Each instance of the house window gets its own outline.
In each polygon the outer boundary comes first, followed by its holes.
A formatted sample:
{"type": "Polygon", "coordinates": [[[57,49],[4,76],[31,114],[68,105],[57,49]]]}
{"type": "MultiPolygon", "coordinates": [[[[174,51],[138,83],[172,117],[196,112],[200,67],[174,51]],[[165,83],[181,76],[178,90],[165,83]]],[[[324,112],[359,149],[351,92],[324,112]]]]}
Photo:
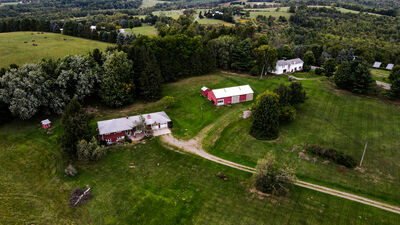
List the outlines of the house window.
{"type": "Polygon", "coordinates": [[[222,99],[221,99],[217,101],[217,105],[223,105],[224,104],[224,100],[222,99]]]}
{"type": "Polygon", "coordinates": [[[108,143],[111,143],[111,139],[106,139],[107,144],[108,143]]]}
{"type": "Polygon", "coordinates": [[[124,139],[124,136],[119,136],[121,137],[117,137],[117,141],[118,140],[124,139]]]}

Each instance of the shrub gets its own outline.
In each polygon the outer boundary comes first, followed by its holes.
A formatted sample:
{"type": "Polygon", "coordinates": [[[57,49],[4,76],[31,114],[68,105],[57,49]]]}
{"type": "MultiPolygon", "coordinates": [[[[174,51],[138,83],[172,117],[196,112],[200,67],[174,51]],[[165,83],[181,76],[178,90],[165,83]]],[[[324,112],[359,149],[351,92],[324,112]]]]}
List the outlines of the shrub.
{"type": "Polygon", "coordinates": [[[322,75],[324,73],[324,69],[320,68],[316,68],[315,70],[315,74],[318,75],[322,75]]]}
{"type": "Polygon", "coordinates": [[[77,152],[78,160],[87,161],[96,161],[98,160],[105,155],[106,151],[106,148],[99,146],[95,137],[93,137],[90,142],[85,141],[87,140],[82,140],[78,143],[77,148],[77,152]]]}
{"type": "Polygon", "coordinates": [[[290,87],[289,85],[290,91],[290,98],[291,105],[295,105],[304,102],[306,98],[306,93],[303,89],[302,84],[298,82],[291,82],[290,87]]]}
{"type": "Polygon", "coordinates": [[[161,99],[162,105],[166,108],[170,108],[174,106],[176,102],[175,98],[171,96],[166,96],[161,99]]]}
{"type": "Polygon", "coordinates": [[[126,134],[124,138],[125,142],[132,143],[132,141],[126,134]]]}
{"type": "Polygon", "coordinates": [[[260,98],[261,99],[257,98],[257,104],[254,111],[253,117],[254,119],[250,130],[250,134],[254,137],[258,139],[274,139],[278,137],[279,131],[279,106],[278,102],[274,96],[277,94],[273,93],[271,94],[264,95],[260,98]]]}
{"type": "Polygon", "coordinates": [[[296,109],[292,106],[283,106],[282,108],[281,106],[279,120],[283,122],[289,122],[295,120],[296,116],[296,109]]]}
{"type": "Polygon", "coordinates": [[[260,191],[265,193],[276,194],[283,194],[288,192],[290,186],[294,183],[296,179],[294,173],[294,169],[290,167],[286,166],[282,166],[280,167],[277,165],[275,157],[269,152],[264,158],[258,161],[256,168],[255,181],[255,185],[256,189],[260,191]]]}
{"type": "Polygon", "coordinates": [[[308,145],[306,144],[304,148],[305,149],[312,154],[320,157],[326,159],[330,160],[340,165],[342,165],[348,168],[353,168],[357,166],[357,163],[355,159],[349,155],[343,153],[331,148],[327,149],[319,145],[308,145]]]}

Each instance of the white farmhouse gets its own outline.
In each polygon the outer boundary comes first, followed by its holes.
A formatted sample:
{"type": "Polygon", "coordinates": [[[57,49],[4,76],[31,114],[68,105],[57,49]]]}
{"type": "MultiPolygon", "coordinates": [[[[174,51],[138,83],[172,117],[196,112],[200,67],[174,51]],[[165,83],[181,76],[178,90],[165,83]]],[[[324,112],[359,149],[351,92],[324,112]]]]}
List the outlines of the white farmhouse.
{"type": "Polygon", "coordinates": [[[296,59],[284,60],[278,60],[276,64],[276,67],[274,71],[272,71],[272,73],[277,74],[281,74],[294,72],[303,70],[303,66],[304,62],[299,58],[294,58],[296,59]]]}

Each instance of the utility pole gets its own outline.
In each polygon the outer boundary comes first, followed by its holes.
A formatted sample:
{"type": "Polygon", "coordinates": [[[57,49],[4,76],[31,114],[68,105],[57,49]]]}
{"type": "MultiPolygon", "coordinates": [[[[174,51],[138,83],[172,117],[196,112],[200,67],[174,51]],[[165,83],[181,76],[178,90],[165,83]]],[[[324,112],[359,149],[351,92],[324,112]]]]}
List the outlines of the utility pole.
{"type": "Polygon", "coordinates": [[[359,167],[360,166],[361,168],[362,164],[367,147],[368,143],[369,142],[366,142],[364,148],[364,149],[360,163],[359,167]]]}

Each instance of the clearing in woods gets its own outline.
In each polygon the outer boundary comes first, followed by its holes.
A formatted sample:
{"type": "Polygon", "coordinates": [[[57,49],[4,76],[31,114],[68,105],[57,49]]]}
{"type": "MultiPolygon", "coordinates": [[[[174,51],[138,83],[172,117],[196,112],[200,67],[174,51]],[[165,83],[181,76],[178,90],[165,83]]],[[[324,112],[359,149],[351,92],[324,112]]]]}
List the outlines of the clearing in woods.
{"type": "Polygon", "coordinates": [[[70,36],[53,33],[33,32],[20,32],[0,33],[0,53],[1,57],[0,64],[0,68],[6,68],[13,63],[19,65],[27,63],[35,63],[44,58],[61,58],[67,55],[86,54],[91,50],[97,48],[103,50],[112,44],[70,36]]]}

